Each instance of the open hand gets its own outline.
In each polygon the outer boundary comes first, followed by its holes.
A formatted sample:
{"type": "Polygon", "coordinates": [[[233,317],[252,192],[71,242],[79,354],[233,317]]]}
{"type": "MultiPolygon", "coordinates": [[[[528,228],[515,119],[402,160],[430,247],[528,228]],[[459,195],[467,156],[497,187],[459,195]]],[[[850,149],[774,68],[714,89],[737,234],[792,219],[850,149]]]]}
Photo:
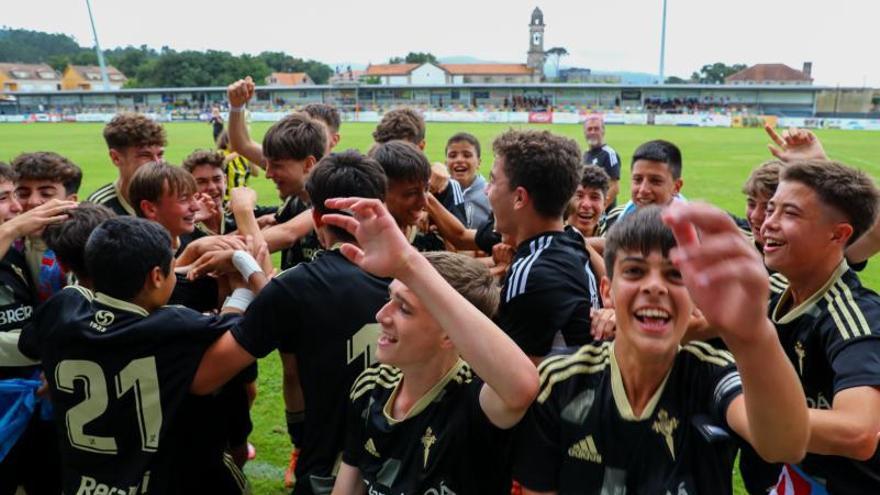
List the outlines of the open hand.
{"type": "Polygon", "coordinates": [[[829,160],[821,143],[814,133],[805,129],[791,128],[783,132],[781,136],[767,123],[765,123],[765,131],[778,147],[772,144],[768,144],[769,151],[777,158],[784,162],[789,162],[801,160],[829,160]]]}
{"type": "Polygon", "coordinates": [[[68,218],[67,212],[77,206],[76,202],[56,199],[52,199],[41,205],[19,215],[5,222],[4,226],[12,231],[15,238],[31,235],[41,231],[45,227],[50,224],[59,223],[68,218]]]}

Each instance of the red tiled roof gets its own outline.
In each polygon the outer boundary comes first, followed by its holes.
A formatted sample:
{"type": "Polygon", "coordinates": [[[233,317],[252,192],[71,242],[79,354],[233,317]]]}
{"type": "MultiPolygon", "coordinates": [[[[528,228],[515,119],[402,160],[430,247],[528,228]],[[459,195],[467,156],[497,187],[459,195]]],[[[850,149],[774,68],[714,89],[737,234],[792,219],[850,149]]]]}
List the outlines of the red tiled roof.
{"type": "Polygon", "coordinates": [[[776,63],[772,64],[757,64],[727,77],[724,82],[743,81],[757,81],[761,82],[770,81],[798,81],[811,82],[812,79],[799,70],[790,67],[784,64],[776,63]]]}
{"type": "Polygon", "coordinates": [[[422,64],[377,64],[375,65],[370,65],[364,73],[365,76],[404,76],[409,74],[422,64]]]}
{"type": "Polygon", "coordinates": [[[0,72],[4,72],[14,79],[29,79],[52,80],[58,80],[60,78],[54,69],[47,64],[2,63],[1,63],[0,64],[0,72]],[[40,77],[40,73],[50,74],[54,75],[50,78],[46,77],[40,77]]]}

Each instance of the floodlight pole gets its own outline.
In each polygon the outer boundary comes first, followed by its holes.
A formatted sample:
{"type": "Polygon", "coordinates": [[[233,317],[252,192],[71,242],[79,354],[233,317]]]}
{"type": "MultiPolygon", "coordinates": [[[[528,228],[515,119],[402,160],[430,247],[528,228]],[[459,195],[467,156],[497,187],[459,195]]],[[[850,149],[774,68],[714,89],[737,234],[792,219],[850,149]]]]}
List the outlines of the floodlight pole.
{"type": "Polygon", "coordinates": [[[85,0],[89,16],[96,51],[104,88],[105,91],[110,90],[110,85],[108,73],[102,51],[99,44],[98,37],[92,12],[90,5],[90,0],[85,0]]]}
{"type": "Polygon", "coordinates": [[[667,0],[662,0],[662,15],[661,38],[659,70],[659,84],[664,84],[665,80],[665,51],[666,35],[667,13],[667,0]]]}

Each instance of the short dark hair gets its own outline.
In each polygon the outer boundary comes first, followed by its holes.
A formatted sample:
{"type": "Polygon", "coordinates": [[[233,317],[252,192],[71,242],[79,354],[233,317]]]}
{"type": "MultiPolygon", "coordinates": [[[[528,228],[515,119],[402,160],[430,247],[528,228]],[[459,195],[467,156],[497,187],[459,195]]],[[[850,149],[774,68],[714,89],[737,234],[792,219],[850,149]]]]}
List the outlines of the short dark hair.
{"type": "Polygon", "coordinates": [[[206,165],[222,169],[224,168],[225,157],[222,152],[211,150],[203,150],[196,150],[188,156],[181,165],[183,169],[190,173],[194,171],[196,167],[206,165]]]}
{"type": "Polygon", "coordinates": [[[789,164],[782,168],[780,181],[798,182],[815,191],[822,204],[832,208],[843,215],[853,228],[853,233],[848,241],[849,245],[870,229],[875,222],[878,214],[878,201],[880,201],[880,192],[871,177],[864,172],[838,162],[818,160],[806,160],[789,164]]]}
{"type": "Polygon", "coordinates": [[[142,166],[133,174],[128,190],[130,201],[138,216],[144,216],[140,204],[143,199],[153,203],[157,203],[166,192],[173,194],[194,194],[197,189],[195,180],[191,174],[183,169],[165,162],[151,162],[142,166]]]}
{"type": "Polygon", "coordinates": [[[668,257],[671,249],[676,246],[676,240],[670,228],[661,219],[662,209],[656,205],[639,208],[613,225],[607,234],[604,255],[604,259],[607,275],[610,280],[613,276],[614,264],[620,251],[637,251],[647,257],[653,251],[660,251],[664,257],[668,257]]]}
{"type": "Polygon", "coordinates": [[[230,143],[228,131],[225,128],[218,136],[215,143],[217,149],[222,150],[228,150],[230,143]]]}
{"type": "MultiPolygon", "coordinates": [[[[314,208],[320,214],[337,213],[339,211],[325,207],[325,201],[332,198],[351,197],[376,198],[384,201],[387,184],[385,176],[381,166],[372,158],[363,155],[354,149],[338,153],[332,153],[323,158],[312,170],[306,182],[305,187],[314,208]]],[[[327,225],[328,229],[338,238],[350,242],[355,239],[346,231],[333,225],[327,225]]]]}
{"type": "Polygon", "coordinates": [[[118,114],[104,127],[103,136],[109,148],[118,150],[136,146],[166,146],[167,141],[164,128],[155,121],[142,114],[125,112],[118,114]]]}
{"type": "Polygon", "coordinates": [[[760,165],[751,172],[747,180],[743,186],[742,192],[748,196],[764,195],[768,198],[772,197],[778,187],[780,172],[785,165],[781,160],[769,160],[760,165]]]}
{"type": "Polygon", "coordinates": [[[322,124],[305,113],[297,112],[286,116],[271,126],[265,135],[262,143],[263,155],[270,159],[279,160],[287,159],[303,160],[310,156],[319,161],[324,155],[327,144],[327,136],[322,124]]]}
{"type": "Polygon", "coordinates": [[[481,156],[481,148],[479,140],[473,135],[469,133],[465,132],[460,132],[455,134],[447,140],[446,149],[447,153],[450,145],[461,142],[465,142],[469,144],[474,147],[477,157],[480,158],[481,156]]]}
{"type": "Polygon", "coordinates": [[[508,178],[511,191],[521,186],[528,191],[536,212],[545,217],[562,217],[566,207],[577,188],[582,166],[579,146],[574,140],[552,134],[548,131],[526,130],[510,130],[497,137],[493,144],[496,157],[503,158],[504,171],[508,178]]]}
{"type": "Polygon", "coordinates": [[[580,186],[587,188],[600,189],[603,194],[607,194],[610,186],[610,176],[600,167],[591,165],[583,166],[583,171],[580,182],[580,186]]]}
{"type": "Polygon", "coordinates": [[[645,160],[665,163],[671,172],[673,179],[677,179],[681,178],[683,165],[681,151],[676,145],[668,141],[662,140],[653,140],[642,144],[635,150],[632,158],[631,167],[639,160],[645,160]]]}
{"type": "Polygon", "coordinates": [[[85,202],[67,211],[68,218],[62,222],[48,225],[42,233],[42,238],[50,249],[54,251],[59,261],[71,269],[79,278],[90,277],[85,262],[85,247],[91,233],[103,222],[116,216],[114,212],[105,206],[93,203],[85,202]]]}
{"type": "Polygon", "coordinates": [[[156,267],[160,267],[165,277],[170,275],[173,255],[170,235],[161,225],[147,220],[128,216],[119,216],[105,221],[96,228],[89,237],[85,247],[85,263],[87,271],[91,275],[94,290],[124,301],[131,301],[142,289],[150,272],[156,267]]]}
{"type": "Polygon", "coordinates": [[[426,130],[424,118],[412,108],[405,107],[394,109],[384,114],[381,120],[373,133],[374,140],[378,143],[383,143],[394,140],[403,140],[418,145],[425,140],[426,130]]]}
{"type": "Polygon", "coordinates": [[[498,286],[486,265],[478,261],[473,257],[445,251],[423,253],[425,257],[444,279],[448,283],[471,304],[490,318],[494,316],[498,308],[500,297],[500,291],[498,286]]]}
{"type": "Polygon", "coordinates": [[[8,164],[4,162],[0,162],[0,182],[7,182],[16,183],[18,180],[18,175],[14,169],[8,164]]]}
{"type": "Polygon", "coordinates": [[[341,121],[340,115],[336,107],[325,103],[311,103],[306,105],[302,108],[302,112],[306,113],[311,117],[324,123],[334,133],[339,132],[341,121]]]}
{"type": "Polygon", "coordinates": [[[82,180],[82,172],[80,168],[67,158],[54,152],[33,152],[18,155],[11,164],[18,176],[18,180],[46,180],[62,184],[67,195],[77,194],[82,180]]]}
{"type": "Polygon", "coordinates": [[[395,140],[374,145],[368,155],[377,161],[382,167],[389,182],[394,181],[427,183],[431,175],[431,164],[425,155],[418,147],[407,141],[395,140]]]}

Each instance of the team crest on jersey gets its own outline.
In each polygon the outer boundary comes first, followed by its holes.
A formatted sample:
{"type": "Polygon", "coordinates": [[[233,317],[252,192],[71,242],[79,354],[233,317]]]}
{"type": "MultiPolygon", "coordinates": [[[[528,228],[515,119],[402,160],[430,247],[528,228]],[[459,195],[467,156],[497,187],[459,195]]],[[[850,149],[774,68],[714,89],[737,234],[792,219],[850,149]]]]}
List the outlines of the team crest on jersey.
{"type": "Polygon", "coordinates": [[[568,450],[568,454],[570,457],[596,463],[602,463],[602,457],[599,453],[592,436],[588,434],[585,438],[572,445],[568,450]]]}
{"type": "Polygon", "coordinates": [[[803,363],[806,353],[803,345],[801,341],[797,341],[795,344],[795,352],[798,357],[798,364],[799,374],[803,377],[803,363]]]}
{"type": "Polygon", "coordinates": [[[110,311],[104,310],[100,310],[95,313],[94,318],[92,322],[90,322],[90,327],[100,332],[105,332],[108,326],[112,325],[115,319],[115,315],[110,311]]]}
{"type": "Polygon", "coordinates": [[[653,423],[652,430],[657,433],[663,436],[670,453],[673,460],[675,460],[674,443],[673,433],[680,422],[675,418],[669,416],[668,412],[664,409],[660,409],[657,415],[657,420],[653,423]]]}
{"type": "Polygon", "coordinates": [[[374,442],[370,437],[365,444],[364,449],[370,454],[375,457],[381,457],[376,448],[374,442]]]}
{"type": "Polygon", "coordinates": [[[431,447],[436,443],[436,437],[433,433],[431,428],[429,426],[421,439],[422,444],[424,448],[423,457],[423,467],[426,468],[429,455],[431,447]]]}

